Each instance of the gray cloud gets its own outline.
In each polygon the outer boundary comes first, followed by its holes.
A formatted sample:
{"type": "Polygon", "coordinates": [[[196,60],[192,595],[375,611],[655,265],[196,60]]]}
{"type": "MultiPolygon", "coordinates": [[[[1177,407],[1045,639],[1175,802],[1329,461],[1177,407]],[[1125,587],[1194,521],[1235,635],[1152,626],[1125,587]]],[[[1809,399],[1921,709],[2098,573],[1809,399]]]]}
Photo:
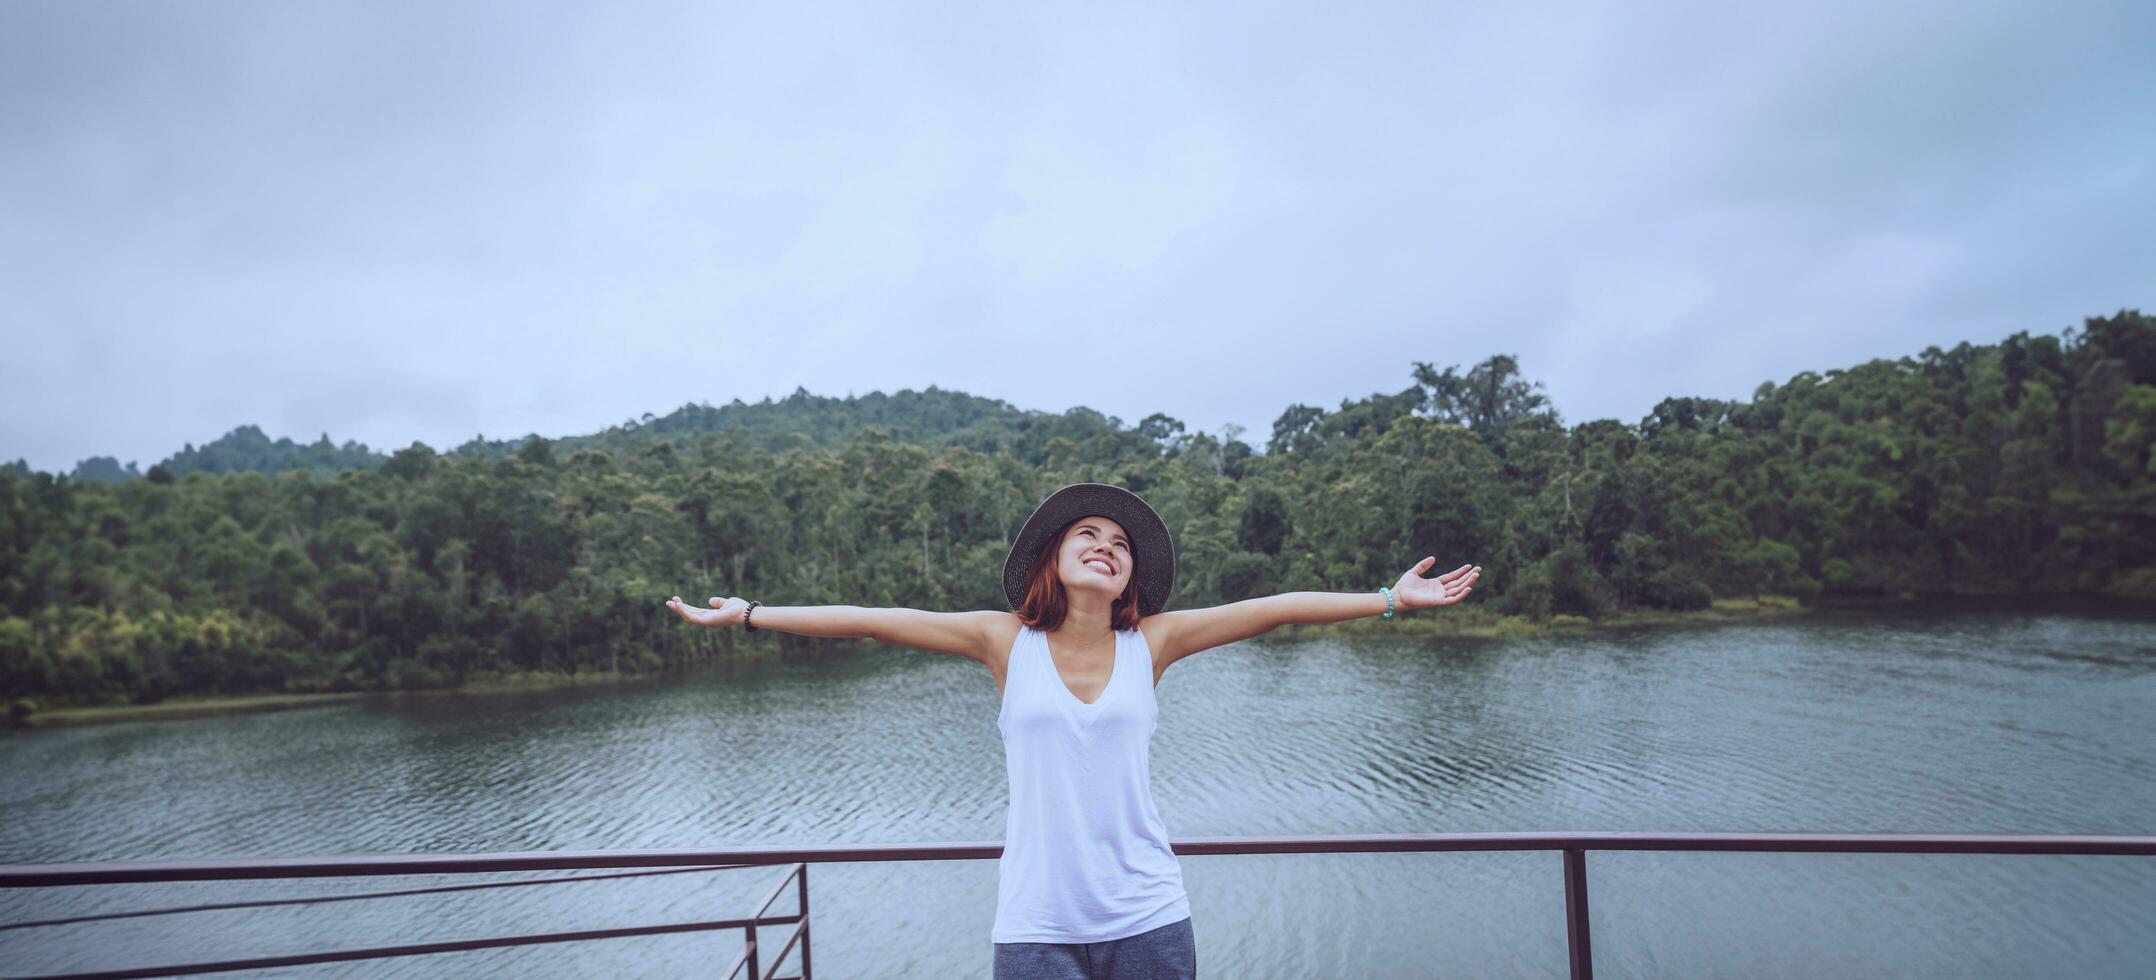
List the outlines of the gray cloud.
{"type": "Polygon", "coordinates": [[[1052,411],[1083,403],[1130,420],[1163,410],[1205,430],[1236,422],[1261,435],[1283,407],[1404,388],[1410,360],[1463,364],[1515,352],[1570,419],[1635,418],[1672,393],[1746,397],[1761,380],[2024,330],[2048,331],[2149,299],[2147,215],[2156,212],[2155,9],[2145,4],[1818,4],[1764,11],[1723,5],[1200,7],[1057,10],[965,5],[726,9],[698,5],[122,4],[18,0],[0,16],[0,457],[58,470],[94,453],[147,462],[250,421],[277,435],[452,446],[476,434],[575,433],[687,402],[941,385],[1052,411]]]}

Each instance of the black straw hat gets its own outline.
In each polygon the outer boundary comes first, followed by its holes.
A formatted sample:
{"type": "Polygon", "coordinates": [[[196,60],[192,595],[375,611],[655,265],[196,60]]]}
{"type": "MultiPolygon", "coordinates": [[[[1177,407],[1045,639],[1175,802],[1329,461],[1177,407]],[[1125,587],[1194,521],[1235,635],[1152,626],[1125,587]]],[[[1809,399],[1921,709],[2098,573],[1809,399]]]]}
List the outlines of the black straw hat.
{"type": "Polygon", "coordinates": [[[1084,516],[1106,516],[1121,525],[1130,539],[1134,586],[1141,616],[1160,612],[1172,589],[1175,572],[1175,553],[1170,535],[1160,516],[1136,494],[1122,488],[1098,483],[1080,483],[1062,487],[1040,504],[1020,529],[1008,555],[1002,576],[1005,592],[1014,610],[1024,601],[1030,569],[1042,547],[1069,523],[1084,516]]]}

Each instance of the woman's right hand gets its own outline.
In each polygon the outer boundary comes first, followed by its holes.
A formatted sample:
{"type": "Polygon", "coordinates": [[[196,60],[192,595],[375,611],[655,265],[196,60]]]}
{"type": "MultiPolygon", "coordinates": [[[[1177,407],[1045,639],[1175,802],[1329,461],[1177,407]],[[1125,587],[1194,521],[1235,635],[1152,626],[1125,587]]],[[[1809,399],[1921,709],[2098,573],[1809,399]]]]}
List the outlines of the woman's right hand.
{"type": "Polygon", "coordinates": [[[686,603],[678,596],[674,596],[666,604],[685,620],[696,625],[710,627],[734,626],[741,624],[744,612],[748,605],[746,600],[736,597],[711,597],[707,600],[713,608],[702,608],[686,603]]]}

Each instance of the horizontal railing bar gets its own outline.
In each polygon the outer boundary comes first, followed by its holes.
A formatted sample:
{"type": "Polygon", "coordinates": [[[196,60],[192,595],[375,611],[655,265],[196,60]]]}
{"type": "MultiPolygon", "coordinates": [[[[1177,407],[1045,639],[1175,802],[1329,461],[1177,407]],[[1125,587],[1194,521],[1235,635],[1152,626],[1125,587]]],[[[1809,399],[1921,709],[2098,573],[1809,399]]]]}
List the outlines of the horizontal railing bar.
{"type": "Polygon", "coordinates": [[[443,886],[426,888],[210,904],[162,908],[0,924],[0,931],[183,913],[315,904],[549,884],[581,882],[716,871],[764,866],[758,865],[715,865],[715,866],[615,873],[443,886]]]}
{"type": "Polygon", "coordinates": [[[1002,851],[1001,841],[975,844],[907,845],[857,845],[828,847],[509,852],[486,854],[396,854],[319,857],[20,865],[0,867],[0,888],[66,885],[355,876],[374,876],[574,870],[726,864],[772,865],[802,862],[860,862],[996,858],[1002,851]]]}
{"type": "MultiPolygon", "coordinates": [[[[0,867],[0,887],[12,888],[119,883],[562,870],[731,864],[756,865],[993,859],[1001,856],[1002,842],[586,851],[547,851],[460,855],[414,854],[329,857],[18,865],[0,867]]],[[[1564,850],[1600,850],[2156,856],[2156,837],[2148,836],[1714,833],[1710,834],[1605,833],[1485,833],[1187,838],[1171,843],[1177,855],[1564,850]]]]}
{"type": "Polygon", "coordinates": [[[800,916],[782,916],[757,919],[738,919],[552,933],[358,949],[110,971],[39,975],[19,980],[113,980],[237,971],[366,959],[376,959],[506,947],[702,931],[745,928],[752,924],[783,925],[800,921],[800,916]]]}
{"type": "Polygon", "coordinates": [[[2156,856],[2156,836],[2011,835],[1697,833],[1601,832],[1593,833],[1496,833],[1375,835],[1324,837],[1289,837],[1195,838],[1172,842],[1176,854],[1220,854],[1481,851],[1582,849],[1586,850],[1955,854],[2010,854],[2156,856]]]}

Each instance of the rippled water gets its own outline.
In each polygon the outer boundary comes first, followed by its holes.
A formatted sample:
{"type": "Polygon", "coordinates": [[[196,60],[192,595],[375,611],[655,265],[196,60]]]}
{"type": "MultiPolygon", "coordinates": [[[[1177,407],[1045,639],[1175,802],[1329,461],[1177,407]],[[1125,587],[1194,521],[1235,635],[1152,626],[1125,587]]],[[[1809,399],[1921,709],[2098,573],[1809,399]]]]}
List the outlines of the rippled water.
{"type": "MultiPolygon", "coordinates": [[[[2048,607],[1846,610],[1777,624],[1671,627],[1538,640],[1263,640],[1210,651],[1176,665],[1162,681],[1153,777],[1158,806],[1173,836],[1569,830],[2154,834],[2156,817],[2156,623],[2138,613],[2048,607]]],[[[0,739],[0,863],[275,855],[1000,840],[1005,796],[994,684],[977,664],[938,655],[877,647],[864,652],[740,666],[658,684],[533,694],[435,697],[246,716],[59,730],[0,739]]],[[[2156,977],[2156,860],[2142,858],[1590,853],[1593,953],[1599,976],[2156,977]]],[[[1202,974],[1209,977],[1565,975],[1562,885],[1555,853],[1184,857],[1202,974]]],[[[753,869],[269,910],[243,910],[0,932],[0,973],[109,968],[357,946],[744,916],[778,876],[753,869]]],[[[817,973],[828,977],[986,976],[995,899],[994,861],[816,866],[811,875],[817,973]]],[[[737,933],[610,940],[273,972],[277,976],[671,976],[713,972],[739,952],[737,933]]],[[[170,904],[451,884],[427,878],[121,886],[0,892],[0,922],[170,904]]]]}

